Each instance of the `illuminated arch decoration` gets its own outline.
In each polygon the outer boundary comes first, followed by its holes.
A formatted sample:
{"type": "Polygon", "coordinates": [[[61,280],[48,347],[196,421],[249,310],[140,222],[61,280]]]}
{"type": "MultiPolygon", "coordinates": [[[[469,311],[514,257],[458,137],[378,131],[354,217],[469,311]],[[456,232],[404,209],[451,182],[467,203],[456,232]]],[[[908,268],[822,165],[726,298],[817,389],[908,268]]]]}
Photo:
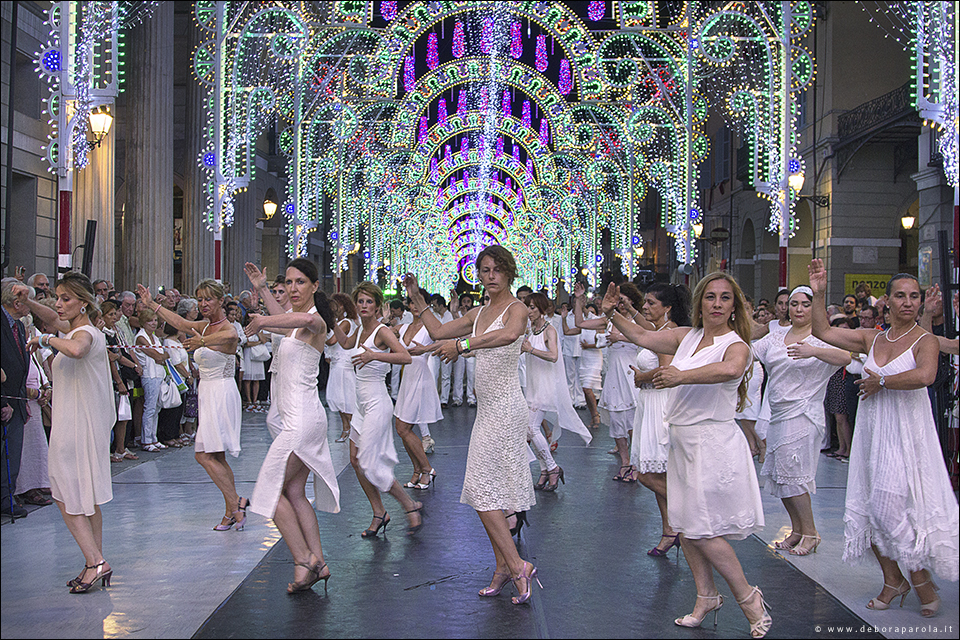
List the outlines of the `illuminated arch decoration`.
{"type": "Polygon", "coordinates": [[[229,224],[233,193],[252,178],[255,137],[275,122],[279,149],[290,158],[290,189],[285,204],[290,256],[303,253],[309,232],[328,227],[335,271],[350,268],[349,256],[361,253],[367,278],[389,280],[406,271],[415,271],[430,290],[446,291],[460,278],[475,284],[470,258],[492,241],[514,250],[522,283],[550,289],[585,267],[593,285],[612,248],[628,278],[635,273],[642,238],[636,227],[640,201],[657,194],[661,224],[674,239],[676,260],[687,267],[697,258],[693,225],[702,221],[697,201],[698,164],[710,154],[703,128],[710,108],[724,108],[729,119],[747,125],[755,184],[789,211],[791,195],[780,188],[794,154],[790,95],[812,77],[812,58],[792,42],[813,19],[808,3],[759,2],[726,5],[727,11],[700,3],[644,2],[592,3],[591,16],[612,15],[620,29],[593,29],[563,2],[411,2],[398,12],[395,3],[348,1],[328,3],[275,2],[268,5],[198,2],[197,21],[214,36],[196,50],[197,77],[211,86],[209,144],[211,226],[229,224]],[[742,76],[734,91],[716,81],[735,72],[742,76]],[[746,42],[731,38],[738,30],[751,32],[746,42]],[[602,246],[607,229],[613,246],[602,246]]]}

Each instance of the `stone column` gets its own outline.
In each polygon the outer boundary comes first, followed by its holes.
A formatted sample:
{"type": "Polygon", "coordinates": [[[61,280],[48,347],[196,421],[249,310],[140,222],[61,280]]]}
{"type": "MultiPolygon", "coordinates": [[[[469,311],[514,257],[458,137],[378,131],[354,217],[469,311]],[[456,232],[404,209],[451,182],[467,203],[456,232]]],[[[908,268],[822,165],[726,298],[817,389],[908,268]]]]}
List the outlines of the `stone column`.
{"type": "Polygon", "coordinates": [[[262,195],[258,198],[256,184],[252,183],[247,190],[235,194],[234,220],[232,226],[225,228],[223,232],[223,281],[230,283],[230,289],[235,297],[243,290],[251,288],[244,271],[245,262],[259,262],[257,218],[262,217],[262,195]]]}
{"type": "MultiPolygon", "coordinates": [[[[115,125],[110,130],[99,146],[89,152],[87,167],[75,173],[71,225],[73,248],[84,242],[87,220],[97,221],[96,237],[90,276],[92,280],[102,279],[114,281],[115,253],[115,220],[114,211],[115,189],[115,154],[116,144],[115,125]]],[[[82,267],[82,253],[77,251],[73,267],[78,270],[82,267]]]]}
{"type": "Polygon", "coordinates": [[[173,126],[174,106],[173,99],[174,3],[159,3],[154,14],[129,33],[127,66],[128,84],[125,182],[127,196],[123,224],[123,273],[118,273],[117,278],[125,289],[140,283],[155,291],[159,285],[173,286],[173,126]]]}
{"type": "MultiPolygon", "coordinates": [[[[204,187],[211,175],[201,169],[199,157],[204,143],[203,132],[207,116],[204,108],[209,91],[191,75],[187,88],[185,134],[185,147],[186,165],[184,169],[183,248],[182,266],[183,270],[184,295],[191,295],[197,283],[206,278],[213,278],[215,274],[214,234],[206,227],[206,199],[204,187]]],[[[193,51],[207,33],[201,34],[199,29],[193,24],[191,28],[190,46],[193,51]]]]}

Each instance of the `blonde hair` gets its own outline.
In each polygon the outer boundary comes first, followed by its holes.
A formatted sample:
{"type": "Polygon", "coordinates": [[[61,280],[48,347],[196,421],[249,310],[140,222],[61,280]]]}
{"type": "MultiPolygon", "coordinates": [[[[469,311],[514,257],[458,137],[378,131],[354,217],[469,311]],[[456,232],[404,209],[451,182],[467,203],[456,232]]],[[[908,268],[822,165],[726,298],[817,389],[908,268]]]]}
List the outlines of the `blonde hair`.
{"type": "Polygon", "coordinates": [[[374,300],[377,307],[381,307],[384,302],[384,297],[381,289],[375,284],[369,281],[363,281],[356,286],[352,293],[353,302],[357,303],[359,294],[366,294],[374,300]]]}
{"type": "Polygon", "coordinates": [[[201,292],[204,292],[212,294],[214,298],[222,300],[225,295],[225,289],[221,284],[212,279],[204,279],[195,287],[195,294],[199,297],[201,292]]]}
{"type": "MultiPolygon", "coordinates": [[[[749,349],[752,333],[752,320],[748,315],[746,308],[746,301],[741,288],[733,277],[723,272],[714,272],[699,280],[693,295],[692,327],[703,329],[702,312],[702,300],[708,285],[712,282],[722,279],[730,284],[734,294],[734,310],[727,322],[728,327],[732,329],[746,344],[749,349]]],[[[744,374],[738,387],[738,396],[737,411],[742,411],[746,405],[748,384],[754,367],[749,366],[744,374]]]]}
{"type": "Polygon", "coordinates": [[[87,276],[80,272],[76,271],[69,271],[62,276],[60,280],[56,283],[56,288],[63,287],[75,297],[85,303],[90,310],[99,310],[97,299],[90,280],[87,276]]]}
{"type": "Polygon", "coordinates": [[[139,323],[141,327],[145,327],[146,323],[147,323],[156,318],[158,318],[158,314],[150,309],[143,309],[139,312],[138,317],[139,323]]]}

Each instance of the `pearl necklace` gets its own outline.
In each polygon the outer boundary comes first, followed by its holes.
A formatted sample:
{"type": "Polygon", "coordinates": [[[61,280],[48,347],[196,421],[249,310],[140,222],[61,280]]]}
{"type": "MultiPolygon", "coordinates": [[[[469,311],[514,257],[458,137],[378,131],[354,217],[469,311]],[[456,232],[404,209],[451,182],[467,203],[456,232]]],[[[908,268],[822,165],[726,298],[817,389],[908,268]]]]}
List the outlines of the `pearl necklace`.
{"type": "Polygon", "coordinates": [[[534,335],[538,335],[542,334],[545,330],[549,323],[545,321],[542,327],[538,330],[534,327],[532,330],[532,334],[534,335]]]}
{"type": "Polygon", "coordinates": [[[893,343],[899,340],[911,332],[917,326],[916,322],[913,327],[912,327],[906,332],[897,338],[895,339],[890,339],[889,335],[892,327],[889,328],[884,332],[885,338],[888,342],[893,343]]]}

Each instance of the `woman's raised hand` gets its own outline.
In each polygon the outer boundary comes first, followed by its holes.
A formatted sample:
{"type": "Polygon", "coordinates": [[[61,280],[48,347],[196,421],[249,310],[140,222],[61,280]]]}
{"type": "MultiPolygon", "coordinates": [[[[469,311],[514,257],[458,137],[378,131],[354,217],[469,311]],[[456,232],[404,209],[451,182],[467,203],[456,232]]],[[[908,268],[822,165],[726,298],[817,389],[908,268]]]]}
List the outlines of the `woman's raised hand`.
{"type": "Polygon", "coordinates": [[[815,295],[825,295],[827,288],[827,273],[825,268],[821,259],[813,259],[808,267],[810,287],[815,295]]]}
{"type": "Polygon", "coordinates": [[[152,295],[149,290],[141,284],[137,284],[136,292],[140,299],[148,308],[152,305],[153,301],[152,295]]]}
{"type": "Polygon", "coordinates": [[[615,283],[610,283],[607,288],[606,292],[601,302],[601,311],[603,314],[608,316],[612,314],[620,302],[620,295],[619,288],[615,283]]]}
{"type": "Polygon", "coordinates": [[[574,298],[584,298],[586,292],[585,287],[583,283],[578,281],[574,286],[574,298]]]}
{"type": "Polygon", "coordinates": [[[244,270],[251,284],[255,289],[259,290],[267,288],[267,279],[265,274],[255,265],[249,262],[244,265],[244,270]]]}

